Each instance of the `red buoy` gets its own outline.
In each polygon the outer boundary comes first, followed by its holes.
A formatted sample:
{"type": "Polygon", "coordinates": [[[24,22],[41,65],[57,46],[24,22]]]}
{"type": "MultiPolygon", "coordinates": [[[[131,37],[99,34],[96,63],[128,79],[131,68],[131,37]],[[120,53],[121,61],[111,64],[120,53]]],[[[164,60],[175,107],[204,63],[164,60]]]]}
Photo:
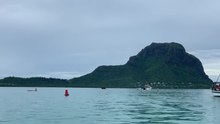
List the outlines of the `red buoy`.
{"type": "Polygon", "coordinates": [[[68,89],[66,89],[65,92],[64,96],[65,94],[65,96],[69,96],[68,89]]]}

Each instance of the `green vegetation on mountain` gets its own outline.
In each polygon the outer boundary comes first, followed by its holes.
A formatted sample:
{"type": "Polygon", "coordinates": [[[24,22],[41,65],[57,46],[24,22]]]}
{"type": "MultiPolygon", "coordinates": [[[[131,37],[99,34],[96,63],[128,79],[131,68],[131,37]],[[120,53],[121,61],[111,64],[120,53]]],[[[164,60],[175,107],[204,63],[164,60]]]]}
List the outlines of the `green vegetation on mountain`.
{"type": "Polygon", "coordinates": [[[68,81],[63,79],[48,78],[40,77],[25,78],[15,77],[6,77],[8,78],[1,79],[0,82],[0,86],[9,87],[63,87],[68,85],[68,81]]]}
{"type": "Polygon", "coordinates": [[[80,77],[71,79],[69,86],[82,87],[128,87],[126,88],[135,87],[140,87],[138,82],[142,83],[146,83],[150,84],[154,88],[209,88],[212,82],[205,73],[201,62],[194,56],[187,53],[182,45],[177,43],[152,43],[151,45],[146,47],[139,52],[136,56],[132,56],[127,63],[123,65],[113,66],[101,66],[96,69],[91,73],[80,77]]]}

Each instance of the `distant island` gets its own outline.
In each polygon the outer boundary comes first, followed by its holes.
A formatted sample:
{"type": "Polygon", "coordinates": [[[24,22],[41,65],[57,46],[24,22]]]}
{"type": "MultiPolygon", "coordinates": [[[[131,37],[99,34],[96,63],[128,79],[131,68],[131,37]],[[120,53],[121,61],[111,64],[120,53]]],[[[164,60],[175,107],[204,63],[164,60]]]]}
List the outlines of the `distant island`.
{"type": "Polygon", "coordinates": [[[27,78],[15,77],[7,77],[5,78],[0,80],[0,86],[3,87],[64,87],[68,86],[68,80],[62,79],[52,78],[36,77],[27,78]]]}
{"type": "Polygon", "coordinates": [[[140,84],[147,84],[155,88],[197,88],[210,88],[212,82],[209,78],[205,73],[202,64],[199,59],[185,51],[184,47],[180,44],[171,42],[173,43],[153,43],[143,49],[136,55],[129,58],[128,62],[123,65],[109,66],[102,66],[98,67],[92,72],[81,77],[75,78],[69,80],[50,78],[37,77],[33,78],[28,78],[8,77],[0,80],[0,86],[20,86],[27,87],[31,86],[38,87],[42,86],[43,87],[94,87],[101,88],[99,87],[115,88],[133,88],[140,87],[140,84]]]}

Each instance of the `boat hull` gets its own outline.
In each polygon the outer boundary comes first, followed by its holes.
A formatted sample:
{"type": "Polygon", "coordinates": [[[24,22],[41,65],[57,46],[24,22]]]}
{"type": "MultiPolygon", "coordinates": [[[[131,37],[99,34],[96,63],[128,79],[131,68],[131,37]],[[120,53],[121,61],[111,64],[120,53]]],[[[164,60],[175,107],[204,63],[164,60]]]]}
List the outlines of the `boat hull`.
{"type": "Polygon", "coordinates": [[[213,96],[218,97],[220,97],[220,91],[212,91],[213,96]]]}
{"type": "Polygon", "coordinates": [[[141,90],[151,90],[153,88],[151,87],[147,87],[149,88],[142,87],[144,88],[138,88],[141,90]]]}

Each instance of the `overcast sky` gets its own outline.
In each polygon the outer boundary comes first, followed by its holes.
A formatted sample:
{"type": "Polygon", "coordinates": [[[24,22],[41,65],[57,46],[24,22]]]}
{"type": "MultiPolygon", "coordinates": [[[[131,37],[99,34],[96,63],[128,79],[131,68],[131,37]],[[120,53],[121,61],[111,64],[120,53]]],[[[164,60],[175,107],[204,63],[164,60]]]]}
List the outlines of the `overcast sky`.
{"type": "Polygon", "coordinates": [[[153,42],[176,42],[180,43],[185,47],[186,51],[194,55],[200,59],[203,64],[206,74],[215,81],[220,71],[220,13],[220,0],[0,0],[0,78],[11,76],[29,77],[34,76],[55,77],[68,79],[89,73],[94,70],[97,66],[104,65],[117,65],[124,64],[128,61],[129,57],[135,55],[143,48],[153,42]]]}

